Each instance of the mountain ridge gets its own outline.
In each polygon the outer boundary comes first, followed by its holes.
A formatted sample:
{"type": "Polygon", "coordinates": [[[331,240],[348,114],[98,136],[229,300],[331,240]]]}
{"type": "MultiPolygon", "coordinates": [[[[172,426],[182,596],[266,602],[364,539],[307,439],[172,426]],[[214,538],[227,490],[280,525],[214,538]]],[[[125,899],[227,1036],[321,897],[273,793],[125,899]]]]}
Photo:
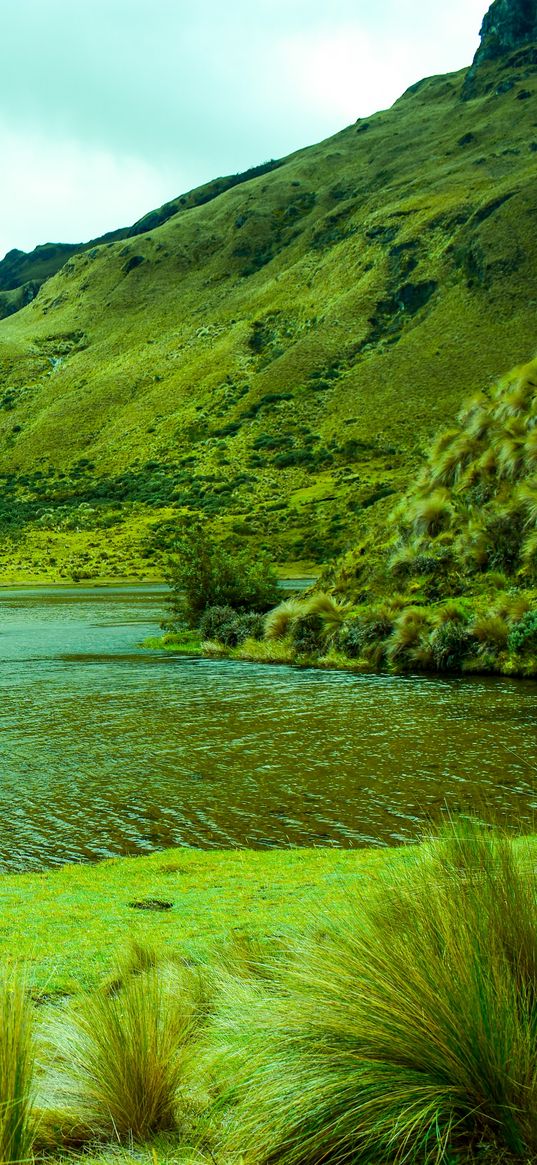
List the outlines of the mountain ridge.
{"type": "Polygon", "coordinates": [[[537,51],[529,45],[480,64],[473,93],[467,93],[469,71],[422,79],[392,106],[274,164],[267,170],[139,234],[71,256],[61,270],[45,282],[30,305],[0,322],[0,469],[7,498],[3,524],[13,532],[0,569],[42,572],[45,578],[146,572],[166,553],[178,524],[192,514],[204,514],[218,535],[263,546],[279,561],[325,561],[351,545],[364,518],[379,523],[415,473],[430,437],[456,414],[464,398],[532,354],[535,338],[537,51]]]}

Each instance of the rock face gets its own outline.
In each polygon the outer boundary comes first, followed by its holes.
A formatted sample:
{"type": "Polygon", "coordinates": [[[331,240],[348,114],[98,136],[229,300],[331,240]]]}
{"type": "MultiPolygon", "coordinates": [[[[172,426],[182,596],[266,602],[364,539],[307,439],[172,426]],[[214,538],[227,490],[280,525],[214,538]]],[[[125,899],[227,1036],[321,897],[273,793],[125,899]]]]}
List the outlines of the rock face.
{"type": "Polygon", "coordinates": [[[481,29],[481,43],[474,59],[473,67],[489,60],[494,60],[532,41],[537,41],[537,0],[494,0],[483,21],[481,29]]]}

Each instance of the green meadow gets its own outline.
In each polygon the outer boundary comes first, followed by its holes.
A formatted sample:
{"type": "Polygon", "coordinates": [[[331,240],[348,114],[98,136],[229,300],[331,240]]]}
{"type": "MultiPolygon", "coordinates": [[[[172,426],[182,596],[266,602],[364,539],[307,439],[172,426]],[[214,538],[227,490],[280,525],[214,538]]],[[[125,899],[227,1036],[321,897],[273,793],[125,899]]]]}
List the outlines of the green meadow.
{"type": "Polygon", "coordinates": [[[537,1146],[535,986],[537,935],[534,838],[513,840],[469,821],[452,821],[437,837],[398,851],[340,850],[204,853],[184,849],[43,873],[3,877],[1,884],[4,970],[0,993],[0,1144],[3,1161],[46,1160],[51,1162],[178,1161],[358,1161],[365,1165],[533,1161],[537,1146]]]}

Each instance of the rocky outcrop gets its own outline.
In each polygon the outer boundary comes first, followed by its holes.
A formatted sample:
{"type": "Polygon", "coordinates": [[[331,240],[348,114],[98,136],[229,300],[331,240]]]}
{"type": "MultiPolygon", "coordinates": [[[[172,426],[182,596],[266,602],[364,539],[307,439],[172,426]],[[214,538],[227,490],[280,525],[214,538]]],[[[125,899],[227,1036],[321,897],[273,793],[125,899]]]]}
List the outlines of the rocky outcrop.
{"type": "Polygon", "coordinates": [[[481,41],[473,63],[473,69],[485,61],[495,60],[533,41],[537,41],[537,0],[494,0],[483,20],[480,35],[481,41]]]}
{"type": "Polygon", "coordinates": [[[461,96],[465,101],[491,90],[501,93],[513,88],[516,82],[523,81],[534,75],[537,64],[537,0],[494,0],[483,20],[480,32],[480,44],[466,77],[461,96]],[[498,68],[504,75],[498,76],[498,68]]]}

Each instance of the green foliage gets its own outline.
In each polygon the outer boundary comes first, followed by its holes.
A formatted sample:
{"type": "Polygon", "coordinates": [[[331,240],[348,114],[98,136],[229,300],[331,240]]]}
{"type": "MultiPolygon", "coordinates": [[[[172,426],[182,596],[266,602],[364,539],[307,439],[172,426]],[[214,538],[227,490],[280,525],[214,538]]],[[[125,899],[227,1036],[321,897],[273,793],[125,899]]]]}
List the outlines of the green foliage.
{"type": "Polygon", "coordinates": [[[309,611],[294,619],[291,630],[292,643],[298,655],[310,655],[319,653],[322,649],[325,628],[323,620],[320,614],[314,611],[309,611]]]}
{"type": "Polygon", "coordinates": [[[529,610],[518,620],[514,622],[509,632],[508,639],[508,647],[510,651],[519,654],[530,653],[534,654],[537,653],[537,610],[529,610]]]}
{"type": "Polygon", "coordinates": [[[264,621],[262,615],[254,612],[248,612],[240,613],[230,606],[217,606],[206,608],[200,619],[199,626],[200,636],[205,640],[214,640],[228,647],[240,646],[247,638],[262,639],[264,630],[264,621]]]}
{"type": "Polygon", "coordinates": [[[324,591],[318,591],[303,599],[289,599],[281,603],[266,616],[265,623],[265,637],[268,641],[288,637],[298,654],[318,654],[326,644],[336,636],[344,621],[347,611],[347,604],[339,601],[324,591]]]}
{"type": "Polygon", "coordinates": [[[33,1045],[31,1012],[23,981],[13,972],[3,971],[0,983],[0,1160],[3,1165],[13,1165],[32,1160],[32,1146],[36,1124],[33,1108],[35,1051],[33,1045]]]}
{"type": "Polygon", "coordinates": [[[176,541],[167,579],[172,589],[172,610],[175,618],[184,619],[191,626],[196,626],[206,608],[228,606],[237,611],[255,610],[264,611],[272,605],[277,595],[277,577],[269,561],[265,556],[258,554],[252,559],[250,550],[231,550],[213,540],[204,524],[191,522],[176,541]]]}
{"type": "Polygon", "coordinates": [[[225,1121],[225,1148],[234,1158],[243,1154],[261,1164],[278,1160],[283,1165],[310,1165],[323,1160],[368,1165],[378,1162],[438,1165],[473,1159],[471,1148],[481,1146],[486,1160],[530,1162],[537,1152],[537,1026],[535,985],[537,970],[537,904],[535,876],[532,861],[518,863],[509,840],[467,822],[454,825],[394,873],[388,869],[375,885],[348,897],[344,906],[301,943],[270,989],[258,981],[233,981],[225,987],[216,1020],[221,1085],[231,1106],[225,1121]]]}
{"type": "Polygon", "coordinates": [[[356,659],[361,655],[363,646],[365,641],[364,637],[362,620],[357,617],[352,617],[345,621],[339,631],[337,637],[337,647],[347,656],[352,659],[356,659]]]}

